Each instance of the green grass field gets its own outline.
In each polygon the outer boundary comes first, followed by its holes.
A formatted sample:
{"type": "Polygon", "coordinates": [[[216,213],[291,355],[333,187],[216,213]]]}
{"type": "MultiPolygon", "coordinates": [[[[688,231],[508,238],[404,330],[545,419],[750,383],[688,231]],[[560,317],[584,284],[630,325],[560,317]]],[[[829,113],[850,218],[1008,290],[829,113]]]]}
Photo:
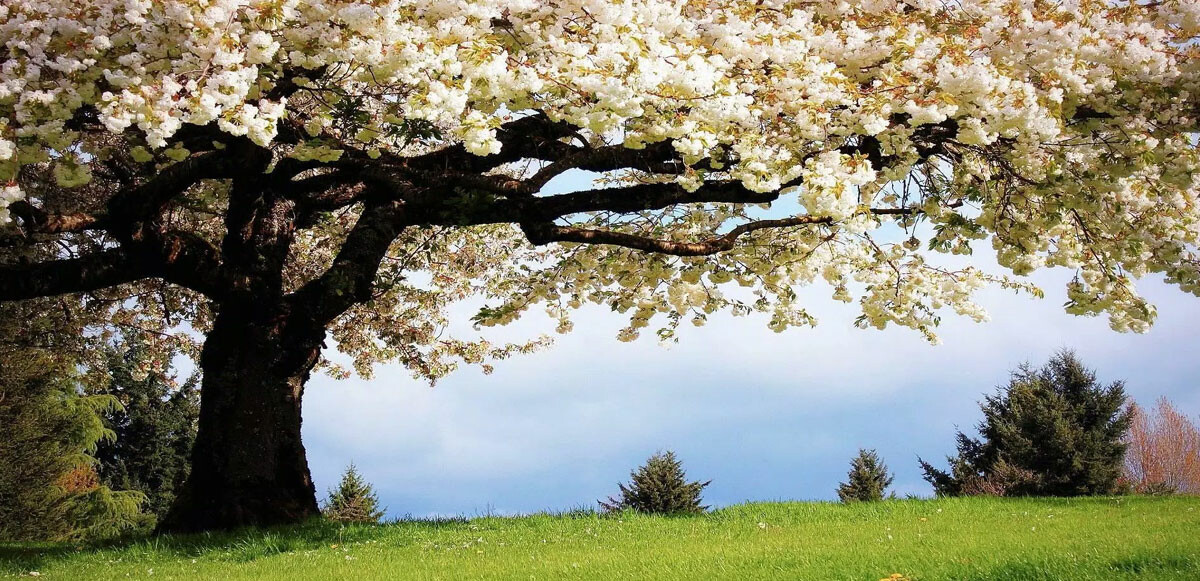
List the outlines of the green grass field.
{"type": "Polygon", "coordinates": [[[91,547],[59,544],[0,545],[0,576],[38,575],[42,579],[281,579],[289,581],[343,579],[834,579],[875,581],[898,573],[911,580],[962,579],[1047,580],[1116,579],[1200,579],[1200,498],[1174,497],[1161,498],[1129,497],[1078,499],[983,499],[899,500],[847,506],[829,503],[755,503],[736,506],[695,517],[556,515],[440,521],[408,521],[385,525],[346,527],[319,522],[296,528],[142,540],[91,547]]]}

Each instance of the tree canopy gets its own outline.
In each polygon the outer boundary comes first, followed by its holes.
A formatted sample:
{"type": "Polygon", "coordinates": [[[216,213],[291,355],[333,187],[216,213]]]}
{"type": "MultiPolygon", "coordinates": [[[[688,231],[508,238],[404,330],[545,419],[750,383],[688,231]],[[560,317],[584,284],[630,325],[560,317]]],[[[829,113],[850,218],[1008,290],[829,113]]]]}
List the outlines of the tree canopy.
{"type": "Polygon", "coordinates": [[[791,289],[823,278],[839,300],[860,300],[864,326],[905,325],[930,335],[942,308],[983,319],[970,293],[996,278],[973,268],[950,271],[925,261],[918,249],[969,254],[969,241],[988,237],[1001,264],[1022,275],[1046,265],[1076,268],[1068,311],[1108,314],[1114,328],[1142,330],[1155,313],[1135,292],[1134,279],[1158,271],[1191,293],[1197,287],[1195,148],[1185,135],[1196,128],[1198,10],[1193,2],[856,2],[386,2],[218,1],[19,3],[0,8],[0,40],[8,51],[0,80],[0,168],[11,245],[68,238],[76,250],[62,261],[4,267],[0,295],[10,298],[93,290],[160,278],[179,288],[165,306],[205,331],[212,316],[202,296],[219,300],[237,286],[241,250],[221,240],[251,222],[230,178],[254,175],[253,190],[277,189],[288,202],[288,243],[257,251],[287,255],[280,285],[293,298],[311,303],[364,372],[375,359],[399,359],[425,375],[442,375],[454,355],[472,361],[512,351],[487,344],[438,340],[444,302],[468,295],[491,295],[499,304],[480,312],[480,323],[505,322],[541,302],[568,327],[567,309],[596,301],[632,315],[626,339],[660,315],[665,329],[723,308],[766,311],[774,329],[813,322],[791,289]],[[539,196],[548,182],[573,168],[605,173],[612,188],[539,196]],[[738,283],[756,288],[747,300],[721,289],[738,283]],[[934,226],[925,240],[907,236],[921,220],[934,226]],[[780,207],[778,219],[755,218],[763,203],[780,207]],[[525,243],[577,242],[538,252],[525,243]],[[875,236],[889,222],[908,232],[875,236]],[[421,284],[403,272],[426,271],[421,284]]]}

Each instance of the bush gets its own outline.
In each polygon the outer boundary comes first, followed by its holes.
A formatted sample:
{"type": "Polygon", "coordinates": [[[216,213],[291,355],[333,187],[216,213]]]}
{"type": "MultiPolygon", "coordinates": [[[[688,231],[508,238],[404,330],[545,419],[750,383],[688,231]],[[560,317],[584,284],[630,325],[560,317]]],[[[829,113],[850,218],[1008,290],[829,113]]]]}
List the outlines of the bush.
{"type": "Polygon", "coordinates": [[[840,484],[837,490],[839,498],[842,502],[861,501],[873,501],[882,500],[886,494],[886,490],[892,483],[894,478],[888,471],[886,466],[879,458],[875,450],[860,449],[857,456],[852,460],[847,482],[840,484]]]}
{"type": "Polygon", "coordinates": [[[684,470],[671,451],[652,455],[643,466],[631,473],[631,481],[629,485],[619,484],[620,493],[619,498],[610,497],[598,502],[604,510],[611,512],[629,509],[644,513],[669,514],[702,513],[709,507],[701,505],[701,491],[712,482],[687,482],[684,470]]]}
{"type": "Polygon", "coordinates": [[[370,523],[378,523],[385,512],[378,507],[378,500],[372,486],[363,479],[353,464],[350,464],[344,473],[337,489],[331,490],[325,507],[322,512],[325,518],[339,522],[370,523]]]}

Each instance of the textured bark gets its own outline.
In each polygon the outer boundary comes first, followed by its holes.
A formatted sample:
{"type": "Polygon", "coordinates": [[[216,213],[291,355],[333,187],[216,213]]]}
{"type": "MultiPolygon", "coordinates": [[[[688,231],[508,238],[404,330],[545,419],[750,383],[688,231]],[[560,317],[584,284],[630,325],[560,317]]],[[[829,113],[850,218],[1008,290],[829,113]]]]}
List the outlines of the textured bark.
{"type": "Polygon", "coordinates": [[[232,284],[216,307],[218,314],[200,357],[203,374],[199,428],[192,455],[192,469],[183,490],[160,527],[161,531],[182,532],[294,523],[317,515],[317,503],[301,437],[301,405],[304,386],[319,356],[325,331],[308,316],[294,317],[284,296],[282,274],[288,250],[294,235],[293,202],[267,187],[255,176],[234,181],[226,221],[227,232],[222,244],[223,265],[232,284]]]}
{"type": "Polygon", "coordinates": [[[247,303],[243,308],[224,307],[206,341],[200,362],[204,373],[199,429],[192,455],[192,470],[180,496],[160,527],[162,531],[185,532],[300,522],[319,513],[301,436],[301,403],[304,385],[320,353],[323,330],[297,331],[284,324],[288,315],[277,309],[247,303]]]}

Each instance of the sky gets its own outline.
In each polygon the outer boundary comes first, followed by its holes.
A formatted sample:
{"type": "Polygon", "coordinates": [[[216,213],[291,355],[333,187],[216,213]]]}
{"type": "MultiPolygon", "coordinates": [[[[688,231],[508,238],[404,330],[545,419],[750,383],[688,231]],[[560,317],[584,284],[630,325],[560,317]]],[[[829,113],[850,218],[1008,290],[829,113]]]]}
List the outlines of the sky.
{"type": "MultiPolygon", "coordinates": [[[[658,450],[675,450],[691,478],[713,481],[705,491],[705,503],[717,507],[753,500],[832,500],[858,448],[875,448],[894,473],[897,494],[931,495],[917,465],[917,456],[943,465],[957,428],[970,431],[982,416],[977,403],[1022,362],[1043,363],[1059,349],[1072,348],[1103,382],[1124,380],[1130,397],[1145,404],[1165,395],[1190,417],[1200,417],[1200,345],[1194,328],[1200,323],[1200,299],[1157,281],[1145,280],[1139,288],[1160,309],[1157,324],[1144,335],[1111,332],[1105,319],[1070,316],[1062,310],[1069,271],[1049,271],[1032,278],[1047,292],[1040,300],[993,288],[979,296],[993,320],[980,324],[948,313],[938,332],[945,343],[933,347],[910,329],[862,330],[854,328],[855,306],[832,302],[823,286],[803,293],[821,324],[777,334],[767,329],[765,317],[714,316],[706,327],[682,329],[681,343],[663,348],[651,334],[633,343],[621,343],[614,337],[626,320],[604,309],[582,309],[575,317],[575,332],[558,336],[550,349],[500,362],[491,376],[465,368],[432,387],[397,366],[383,366],[371,381],[313,376],[305,394],[303,435],[319,496],[323,496],[351,461],[373,483],[390,517],[513,514],[596,506],[596,500],[614,494],[632,469],[658,450]]],[[[515,339],[551,330],[554,324],[533,314],[503,331],[515,339]]]]}

